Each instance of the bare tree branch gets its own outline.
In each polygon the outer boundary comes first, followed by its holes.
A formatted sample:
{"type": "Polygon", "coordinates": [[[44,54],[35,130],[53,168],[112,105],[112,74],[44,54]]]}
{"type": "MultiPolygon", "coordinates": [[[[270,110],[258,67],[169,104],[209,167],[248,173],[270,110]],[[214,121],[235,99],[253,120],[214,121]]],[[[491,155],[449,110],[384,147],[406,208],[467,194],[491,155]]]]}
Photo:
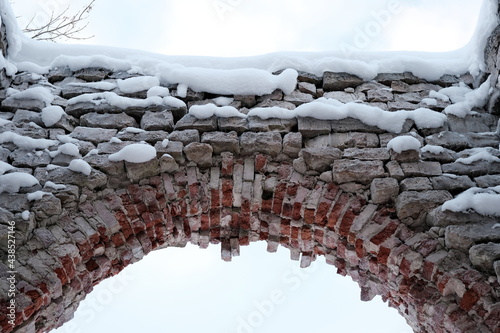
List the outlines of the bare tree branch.
{"type": "Polygon", "coordinates": [[[71,6],[69,6],[59,14],[52,12],[49,21],[41,26],[32,26],[36,15],[36,13],[23,30],[26,33],[30,35],[33,39],[50,41],[54,42],[58,39],[65,38],[65,39],[82,40],[89,39],[95,36],[81,36],[80,33],[88,26],[88,22],[85,22],[88,18],[90,12],[93,8],[95,0],[91,0],[85,7],[72,16],[67,14],[71,6]]]}

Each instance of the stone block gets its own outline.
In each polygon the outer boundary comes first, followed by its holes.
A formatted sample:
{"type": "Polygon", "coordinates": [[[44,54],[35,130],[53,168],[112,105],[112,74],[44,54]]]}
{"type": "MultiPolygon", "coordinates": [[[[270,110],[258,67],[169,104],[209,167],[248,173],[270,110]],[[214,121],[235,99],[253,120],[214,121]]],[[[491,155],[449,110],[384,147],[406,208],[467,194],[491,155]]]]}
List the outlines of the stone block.
{"type": "Polygon", "coordinates": [[[97,144],[103,142],[108,142],[119,132],[115,129],[105,129],[97,128],[83,127],[79,126],[69,135],[73,138],[80,140],[87,141],[97,144]]]}
{"type": "Polygon", "coordinates": [[[160,173],[160,168],[158,159],[155,158],[145,163],[132,163],[125,161],[125,166],[127,177],[132,182],[138,182],[143,179],[155,176],[160,173]]]}
{"type": "Polygon", "coordinates": [[[401,180],[405,178],[405,177],[404,173],[400,165],[397,161],[391,161],[386,164],[386,167],[390,177],[394,178],[401,181],[401,180]]]}
{"type": "Polygon", "coordinates": [[[362,92],[356,92],[350,93],[342,91],[330,91],[332,92],[327,92],[322,96],[325,98],[334,99],[339,101],[343,103],[347,103],[360,101],[362,102],[366,101],[366,95],[362,92]]]}
{"type": "Polygon", "coordinates": [[[377,89],[375,90],[369,90],[367,94],[368,100],[370,102],[380,102],[384,103],[389,102],[394,100],[394,96],[392,92],[390,90],[386,89],[377,89]]]}
{"type": "Polygon", "coordinates": [[[463,118],[452,115],[448,115],[448,123],[450,132],[467,133],[473,132],[475,133],[494,132],[496,128],[498,121],[497,117],[490,114],[482,113],[476,113],[467,115],[463,118]]]}
{"type": "Polygon", "coordinates": [[[500,162],[492,162],[481,160],[468,164],[463,164],[458,162],[447,164],[443,164],[442,167],[443,172],[452,174],[461,175],[467,175],[473,177],[477,177],[486,175],[491,174],[496,174],[500,173],[500,162]]]}
{"type": "Polygon", "coordinates": [[[2,101],[1,105],[5,110],[14,111],[21,109],[32,111],[41,112],[42,109],[46,107],[46,103],[42,100],[28,99],[23,99],[15,98],[15,95],[9,97],[2,101]]]}
{"type": "Polygon", "coordinates": [[[238,134],[233,131],[228,133],[222,132],[207,132],[203,133],[201,138],[201,142],[211,145],[213,149],[213,154],[219,154],[225,151],[231,152],[235,154],[239,154],[240,150],[238,134]]]}
{"type": "Polygon", "coordinates": [[[434,189],[428,177],[417,177],[415,178],[407,178],[402,181],[400,187],[402,192],[405,191],[426,191],[434,189]]]}
{"type": "Polygon", "coordinates": [[[19,109],[15,113],[14,117],[12,118],[12,122],[17,126],[21,126],[24,124],[28,124],[31,122],[43,127],[44,125],[41,119],[41,113],[39,112],[32,111],[19,109]]]}
{"type": "Polygon", "coordinates": [[[179,170],[179,166],[176,161],[171,155],[165,154],[161,156],[159,160],[160,164],[160,172],[163,173],[173,173],[178,171],[179,170]]]}
{"type": "Polygon", "coordinates": [[[323,79],[323,89],[326,91],[342,91],[347,88],[350,87],[354,88],[358,86],[365,81],[359,77],[355,75],[343,72],[341,73],[328,72],[324,72],[323,79]]]}
{"type": "Polygon", "coordinates": [[[122,129],[128,127],[139,127],[135,119],[124,113],[110,114],[88,113],[81,116],[80,121],[81,126],[97,128],[114,129],[122,129]]]}
{"type": "Polygon", "coordinates": [[[287,134],[286,134],[283,139],[283,153],[287,155],[292,158],[297,158],[299,155],[299,153],[302,148],[302,134],[299,132],[291,132],[287,134]]]}
{"type": "Polygon", "coordinates": [[[34,152],[31,150],[21,149],[17,149],[10,153],[9,158],[12,160],[11,165],[15,167],[22,167],[35,168],[41,166],[45,166],[51,163],[51,157],[47,151],[42,151],[34,152]]]}
{"type": "Polygon", "coordinates": [[[179,120],[175,125],[175,130],[178,131],[182,130],[191,129],[197,130],[202,133],[205,132],[217,131],[217,119],[215,116],[205,119],[198,119],[190,114],[187,114],[179,120]]]}
{"type": "Polygon", "coordinates": [[[190,143],[183,148],[184,152],[188,160],[196,163],[199,167],[203,168],[212,167],[212,159],[213,149],[211,145],[204,143],[190,143]]]}
{"type": "Polygon", "coordinates": [[[287,119],[280,119],[276,118],[262,119],[260,117],[252,116],[248,118],[248,126],[251,131],[258,132],[263,132],[276,131],[282,134],[290,133],[297,124],[297,118],[287,119]]]}
{"type": "Polygon", "coordinates": [[[107,69],[101,68],[85,68],[75,72],[74,75],[76,78],[89,82],[96,82],[104,80],[110,73],[111,71],[107,69]]]}
{"type": "Polygon", "coordinates": [[[287,95],[284,96],[284,101],[289,102],[295,105],[295,106],[299,106],[299,105],[312,102],[314,99],[312,95],[311,94],[302,92],[298,90],[294,90],[291,94],[287,95]]]}
{"type": "Polygon", "coordinates": [[[325,134],[329,134],[331,131],[331,125],[330,121],[319,120],[317,119],[306,117],[305,118],[299,117],[298,120],[298,130],[304,138],[311,138],[319,136],[325,134]]]}
{"type": "Polygon", "coordinates": [[[445,191],[425,191],[421,192],[413,191],[407,191],[401,193],[396,200],[396,206],[397,214],[400,219],[404,219],[410,217],[416,219],[423,213],[427,213],[434,208],[453,198],[449,192],[445,191]]]}
{"type": "Polygon", "coordinates": [[[379,147],[379,139],[377,135],[373,133],[347,132],[349,133],[332,133],[329,137],[330,141],[329,146],[338,148],[342,149],[349,148],[375,148],[379,147]]]}
{"type": "Polygon", "coordinates": [[[385,148],[349,148],[344,150],[343,155],[344,158],[352,159],[367,160],[379,160],[386,161],[390,159],[389,151],[385,148]]]}
{"type": "Polygon", "coordinates": [[[381,73],[376,76],[374,80],[377,82],[390,86],[393,80],[394,81],[401,81],[405,83],[410,85],[414,84],[425,83],[425,80],[422,79],[414,75],[413,73],[409,72],[406,72],[402,73],[381,73]]]}
{"type": "Polygon", "coordinates": [[[373,179],[385,177],[385,174],[382,161],[372,161],[350,160],[343,160],[335,160],[333,166],[333,173],[335,182],[341,184],[343,183],[354,182],[365,184],[370,184],[373,179]]]}
{"type": "Polygon", "coordinates": [[[288,110],[294,110],[296,107],[293,103],[280,100],[266,99],[261,102],[254,107],[257,108],[269,108],[276,107],[288,110]]]}
{"type": "Polygon", "coordinates": [[[244,133],[244,132],[248,131],[249,127],[247,118],[234,117],[230,117],[228,118],[218,118],[218,126],[220,131],[228,132],[230,131],[234,131],[240,134],[244,133]]]}
{"type": "Polygon", "coordinates": [[[308,168],[320,172],[324,172],[331,169],[334,161],[340,159],[342,156],[342,151],[336,148],[306,148],[301,150],[299,154],[304,160],[308,168]]]}
{"type": "Polygon", "coordinates": [[[422,177],[437,176],[442,175],[441,164],[437,162],[413,162],[411,163],[401,163],[401,167],[406,177],[422,177]]]}
{"type": "Polygon", "coordinates": [[[303,72],[304,71],[299,71],[298,74],[298,81],[301,82],[307,82],[315,85],[316,86],[320,86],[322,83],[322,77],[319,77],[311,73],[303,72]]]}
{"type": "Polygon", "coordinates": [[[495,227],[496,223],[482,223],[472,224],[461,225],[451,225],[445,228],[445,242],[447,247],[467,251],[474,245],[480,243],[492,242],[499,243],[500,241],[500,228],[495,227]]]}
{"type": "Polygon", "coordinates": [[[307,82],[299,82],[298,85],[298,90],[301,92],[312,95],[312,96],[316,96],[317,93],[317,89],[315,84],[307,82]]]}
{"type": "Polygon", "coordinates": [[[198,131],[194,129],[185,129],[187,130],[178,131],[174,131],[168,135],[168,140],[181,142],[185,145],[187,145],[194,142],[200,142],[200,135],[198,131]]]}
{"type": "Polygon", "coordinates": [[[458,193],[475,186],[476,184],[467,176],[459,176],[444,174],[444,175],[436,177],[431,178],[433,188],[436,190],[446,190],[452,193],[458,193]]]}
{"type": "Polygon", "coordinates": [[[76,185],[80,187],[86,187],[92,190],[104,187],[107,182],[107,176],[103,173],[97,170],[93,169],[90,175],[88,176],[78,172],[73,172],[67,168],[59,167],[57,168],[48,170],[45,168],[36,168],[34,175],[42,184],[48,181],[51,181],[57,184],[67,184],[76,185]]]}
{"type": "Polygon", "coordinates": [[[164,151],[164,153],[169,155],[173,157],[176,161],[177,163],[182,164],[183,164],[185,160],[184,157],[183,153],[184,145],[182,142],[174,141],[170,141],[164,151]]]}
{"type": "Polygon", "coordinates": [[[474,180],[478,187],[484,188],[493,187],[500,185],[500,175],[484,175],[486,176],[482,176],[474,178],[474,180]]]}
{"type": "Polygon", "coordinates": [[[148,111],[142,116],[140,126],[141,124],[141,128],[147,131],[164,130],[162,131],[172,132],[174,125],[174,118],[172,112],[169,111],[153,112],[148,111]]]}
{"type": "Polygon", "coordinates": [[[371,126],[364,123],[358,119],[348,117],[343,119],[335,120],[331,121],[331,128],[332,132],[336,133],[355,132],[373,133],[378,134],[386,132],[386,131],[376,126],[371,126]]]}
{"type": "Polygon", "coordinates": [[[419,108],[419,105],[417,104],[412,103],[403,101],[399,101],[395,102],[389,102],[387,103],[388,107],[388,111],[396,111],[405,110],[410,111],[415,110],[419,108]]]}
{"type": "Polygon", "coordinates": [[[500,260],[500,243],[490,243],[485,244],[481,244],[472,246],[469,250],[469,257],[473,265],[482,270],[492,274],[494,273],[494,265],[495,261],[500,260]]]}
{"type": "Polygon", "coordinates": [[[456,151],[460,151],[466,149],[471,148],[471,144],[468,137],[466,135],[458,133],[448,131],[444,131],[439,133],[428,136],[425,139],[427,144],[431,145],[440,146],[452,150],[456,151]]]}
{"type": "Polygon", "coordinates": [[[258,152],[276,157],[282,150],[282,140],[281,135],[277,132],[265,132],[261,133],[247,132],[241,135],[240,139],[242,154],[249,155],[258,152]]]}
{"type": "Polygon", "coordinates": [[[406,150],[402,151],[399,153],[391,149],[390,152],[391,156],[394,160],[402,163],[405,162],[418,162],[420,159],[420,152],[417,150],[406,150]]]}
{"type": "Polygon", "coordinates": [[[385,204],[395,197],[399,194],[399,188],[398,181],[393,178],[378,178],[373,180],[370,187],[371,199],[374,204],[385,204]]]}

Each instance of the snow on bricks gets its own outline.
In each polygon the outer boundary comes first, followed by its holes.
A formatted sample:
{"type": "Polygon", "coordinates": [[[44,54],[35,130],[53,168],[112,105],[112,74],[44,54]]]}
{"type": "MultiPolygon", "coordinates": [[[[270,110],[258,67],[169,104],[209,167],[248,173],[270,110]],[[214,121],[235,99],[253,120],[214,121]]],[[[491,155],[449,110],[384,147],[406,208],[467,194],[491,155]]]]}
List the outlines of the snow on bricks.
{"type": "MultiPolygon", "coordinates": [[[[33,76],[21,72],[11,75],[9,96],[0,97],[0,231],[11,221],[16,221],[19,242],[17,256],[19,306],[15,326],[9,325],[7,317],[0,311],[1,332],[45,332],[69,320],[80,300],[96,284],[158,248],[183,245],[190,242],[203,248],[220,243],[222,260],[230,261],[239,254],[239,247],[260,240],[267,241],[270,253],[280,245],[289,248],[293,257],[304,268],[321,255],[343,275],[349,275],[359,283],[363,301],[379,295],[404,316],[415,332],[496,332],[500,315],[500,210],[500,185],[498,114],[470,99],[475,109],[463,117],[442,111],[453,104],[453,91],[460,89],[477,97],[487,90],[463,76],[446,76],[431,83],[409,72],[379,74],[373,82],[349,73],[326,72],[323,76],[289,70],[276,74],[258,71],[263,87],[255,86],[253,93],[246,90],[245,79],[233,81],[237,73],[252,82],[255,73],[249,70],[224,73],[237,85],[233,88],[215,76],[213,88],[196,81],[193,71],[177,71],[168,85],[163,78],[98,67],[73,69],[64,67],[33,76]]],[[[217,76],[217,70],[202,72],[217,76]]]]}

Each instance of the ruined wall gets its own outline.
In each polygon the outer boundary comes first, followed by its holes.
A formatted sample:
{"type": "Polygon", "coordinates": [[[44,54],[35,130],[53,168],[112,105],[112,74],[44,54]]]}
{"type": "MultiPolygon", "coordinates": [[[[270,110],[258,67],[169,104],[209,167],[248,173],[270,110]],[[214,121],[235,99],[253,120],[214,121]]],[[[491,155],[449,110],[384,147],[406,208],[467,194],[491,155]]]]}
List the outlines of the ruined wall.
{"type": "MultiPolygon", "coordinates": [[[[229,103],[243,113],[260,106],[292,109],[325,96],[345,103],[354,101],[392,112],[425,108],[441,113],[451,102],[440,100],[429,106],[430,92],[462,83],[476,89],[481,83],[465,73],[460,77],[448,75],[430,83],[409,73],[381,74],[369,82],[345,73],[325,73],[322,77],[300,72],[295,92],[287,95],[279,90],[264,96],[219,96],[190,90],[183,98],[175,86],[169,86],[171,94],[186,104],[178,107],[137,103],[147,99],[147,91],[122,92],[118,87],[107,92],[135,100],[134,106],[121,107],[105,101],[96,105],[77,97],[102,92],[92,81],[110,84],[135,76],[102,68],[90,68],[74,72],[67,68],[55,68],[43,76],[19,71],[12,79],[11,87],[20,91],[42,86],[55,97],[51,103],[66,111],[55,124],[44,119],[42,111],[46,106],[44,95],[2,96],[0,118],[8,120],[0,128],[0,160],[12,166],[4,174],[23,173],[33,175],[37,183],[28,183],[17,191],[4,187],[0,197],[1,308],[0,323],[3,332],[43,332],[59,326],[71,318],[80,301],[103,279],[116,274],[154,249],[172,246],[220,244],[223,261],[239,254],[239,247],[258,240],[266,240],[271,253],[280,245],[290,248],[292,258],[304,268],[319,256],[359,283],[363,301],[379,295],[404,316],[416,332],[497,332],[500,315],[500,232],[498,217],[482,216],[475,212],[457,213],[441,210],[441,205],[471,187],[488,188],[500,185],[498,113],[494,102],[463,118],[451,115],[438,127],[422,127],[408,117],[400,133],[392,133],[354,118],[323,120],[299,117],[290,119],[239,117],[197,119],[187,112],[192,105],[229,103]],[[6,242],[11,221],[15,222],[16,239],[15,276],[15,324],[11,326],[8,293],[11,286],[5,278],[13,268],[8,266],[6,242]],[[133,162],[109,160],[111,155],[141,141],[155,147],[155,158],[133,162]],[[397,152],[386,147],[393,137],[412,136],[423,147],[397,152]],[[477,147],[493,157],[488,160],[476,159],[463,163],[478,153],[477,147]],[[437,150],[428,145],[444,147],[437,150]]],[[[493,36],[487,49],[487,60],[499,53],[493,36]]],[[[498,66],[490,61],[489,70],[494,74],[498,66]]]]}

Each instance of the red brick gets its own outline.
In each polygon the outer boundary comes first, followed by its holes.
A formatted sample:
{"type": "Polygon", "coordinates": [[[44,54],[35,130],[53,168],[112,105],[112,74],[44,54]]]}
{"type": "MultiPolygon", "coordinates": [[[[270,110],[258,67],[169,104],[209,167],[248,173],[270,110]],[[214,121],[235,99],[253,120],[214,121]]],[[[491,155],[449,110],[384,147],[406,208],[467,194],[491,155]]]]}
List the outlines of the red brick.
{"type": "Polygon", "coordinates": [[[301,229],[301,239],[307,241],[312,239],[312,230],[311,228],[307,226],[303,226],[301,229]]]}
{"type": "Polygon", "coordinates": [[[261,207],[261,212],[269,213],[272,212],[272,208],[273,202],[270,198],[269,200],[262,200],[261,207]]]}
{"type": "Polygon", "coordinates": [[[227,155],[222,158],[221,171],[222,178],[223,177],[231,177],[233,174],[234,164],[234,160],[231,153],[231,155],[227,155]]]}
{"type": "Polygon", "coordinates": [[[280,234],[283,235],[290,236],[291,234],[291,225],[289,220],[283,219],[281,221],[280,230],[280,234]]]}
{"type": "Polygon", "coordinates": [[[399,223],[392,221],[381,231],[376,235],[370,239],[370,242],[377,246],[381,244],[393,235],[396,231],[398,229],[399,223]]]}
{"type": "Polygon", "coordinates": [[[325,232],[323,230],[319,229],[315,229],[314,232],[314,239],[317,243],[322,244],[323,242],[325,232]]]}
{"type": "Polygon", "coordinates": [[[377,261],[378,263],[383,265],[387,265],[389,254],[390,256],[391,251],[390,249],[383,246],[381,246],[378,253],[377,254],[377,261]]]}
{"type": "Polygon", "coordinates": [[[317,225],[322,226],[322,227],[326,225],[327,221],[327,215],[329,211],[332,204],[332,201],[328,200],[322,200],[319,204],[316,212],[315,223],[317,225]]]}
{"type": "Polygon", "coordinates": [[[323,196],[326,199],[334,201],[337,197],[337,196],[340,191],[340,189],[337,185],[333,183],[329,183],[326,188],[326,190],[327,190],[323,196]]]}
{"type": "Polygon", "coordinates": [[[292,219],[298,221],[296,220],[300,220],[302,217],[301,213],[302,207],[302,203],[298,202],[295,202],[293,205],[292,219]]]}
{"type": "Polygon", "coordinates": [[[223,179],[222,182],[222,205],[225,207],[232,207],[233,201],[233,192],[232,194],[233,188],[233,184],[232,180],[228,179],[223,179]]]}
{"type": "Polygon", "coordinates": [[[311,224],[313,224],[315,221],[315,210],[313,209],[308,208],[304,210],[304,220],[303,218],[304,223],[311,224]]]}
{"type": "Polygon", "coordinates": [[[293,167],[291,165],[285,164],[281,164],[278,169],[278,175],[279,179],[286,180],[288,180],[293,171],[293,167]]]}
{"type": "Polygon", "coordinates": [[[460,306],[463,310],[467,311],[471,310],[473,306],[477,303],[480,298],[475,291],[471,290],[467,290],[464,294],[460,302],[460,306]]]}
{"type": "Polygon", "coordinates": [[[351,210],[348,210],[344,215],[340,224],[338,234],[346,238],[349,234],[350,229],[354,220],[356,217],[355,213],[351,210]]]}
{"type": "Polygon", "coordinates": [[[345,194],[341,194],[337,201],[336,201],[334,206],[332,210],[328,216],[327,228],[331,230],[335,230],[335,227],[345,206],[349,200],[349,195],[345,194]]]}
{"type": "Polygon", "coordinates": [[[267,158],[266,156],[261,154],[257,154],[255,158],[255,171],[260,173],[264,173],[267,163],[267,158]]]}
{"type": "Polygon", "coordinates": [[[287,189],[286,194],[292,197],[296,196],[299,186],[298,184],[289,184],[287,187],[287,189]]]}
{"type": "Polygon", "coordinates": [[[289,203],[287,202],[283,204],[283,206],[281,216],[289,218],[292,218],[293,214],[293,206],[289,203]]]}
{"type": "Polygon", "coordinates": [[[298,227],[293,227],[292,225],[291,230],[291,236],[290,234],[291,239],[296,240],[300,239],[299,238],[299,236],[300,228],[298,227]]]}

